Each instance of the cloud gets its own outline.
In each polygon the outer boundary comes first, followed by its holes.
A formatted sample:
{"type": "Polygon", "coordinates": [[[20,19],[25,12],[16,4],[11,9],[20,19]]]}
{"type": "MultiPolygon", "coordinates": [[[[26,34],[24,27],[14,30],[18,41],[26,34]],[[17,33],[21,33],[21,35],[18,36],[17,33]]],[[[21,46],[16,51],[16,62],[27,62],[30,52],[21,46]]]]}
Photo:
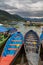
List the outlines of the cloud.
{"type": "Polygon", "coordinates": [[[0,5],[0,8],[5,9],[13,10],[14,9],[18,9],[15,7],[13,7],[6,4],[2,5],[0,5]]]}
{"type": "Polygon", "coordinates": [[[30,0],[33,2],[31,3],[35,3],[38,2],[43,1],[43,0],[30,0]]]}
{"type": "MultiPolygon", "coordinates": [[[[17,7],[11,6],[2,1],[0,3],[0,9],[10,12],[8,11],[12,10],[12,11],[18,8],[15,8],[17,7]]],[[[4,0],[4,1],[5,1],[6,0],[4,0]]]]}
{"type": "Polygon", "coordinates": [[[19,15],[25,17],[43,17],[43,11],[39,11],[35,12],[15,12],[19,15]]]}
{"type": "Polygon", "coordinates": [[[33,16],[38,17],[42,17],[43,15],[43,0],[0,0],[0,9],[2,9],[6,11],[7,11],[12,14],[16,14],[20,15],[24,17],[31,17],[31,16],[35,17],[33,16]]]}

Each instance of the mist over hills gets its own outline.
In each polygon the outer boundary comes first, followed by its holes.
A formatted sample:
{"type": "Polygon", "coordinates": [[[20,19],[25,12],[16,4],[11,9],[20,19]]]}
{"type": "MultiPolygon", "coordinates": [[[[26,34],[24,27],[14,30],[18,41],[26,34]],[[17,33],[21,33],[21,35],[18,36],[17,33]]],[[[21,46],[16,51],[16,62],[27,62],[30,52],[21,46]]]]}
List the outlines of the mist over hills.
{"type": "Polygon", "coordinates": [[[30,21],[37,22],[43,22],[43,18],[25,18],[26,21],[30,21]]]}

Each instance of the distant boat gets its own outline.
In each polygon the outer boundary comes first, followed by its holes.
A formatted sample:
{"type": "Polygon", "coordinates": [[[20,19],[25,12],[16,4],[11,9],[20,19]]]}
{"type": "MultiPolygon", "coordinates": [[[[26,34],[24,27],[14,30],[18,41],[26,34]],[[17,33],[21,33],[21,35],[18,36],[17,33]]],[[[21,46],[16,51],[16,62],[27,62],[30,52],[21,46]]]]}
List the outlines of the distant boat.
{"type": "Polygon", "coordinates": [[[40,36],[41,47],[40,51],[40,55],[42,62],[43,60],[43,46],[42,48],[43,40],[43,30],[40,36]]]}
{"type": "Polygon", "coordinates": [[[8,31],[10,35],[14,34],[14,33],[18,31],[16,30],[18,29],[14,28],[10,27],[12,28],[8,28],[8,31]]]}
{"type": "Polygon", "coordinates": [[[14,33],[11,37],[10,37],[6,43],[5,47],[4,48],[4,49],[0,58],[0,65],[10,65],[15,58],[16,60],[16,56],[20,53],[19,52],[21,49],[23,45],[23,39],[24,41],[23,35],[19,32],[14,33]]]}
{"type": "Polygon", "coordinates": [[[8,30],[5,26],[1,25],[0,26],[0,33],[3,32],[3,33],[8,31],[8,30]]]}
{"type": "Polygon", "coordinates": [[[27,32],[25,36],[24,42],[24,46],[26,54],[26,55],[29,65],[38,65],[39,58],[39,54],[40,50],[39,52],[40,45],[40,41],[38,36],[37,33],[32,30],[31,30],[27,32]]]}
{"type": "Polygon", "coordinates": [[[15,25],[19,22],[11,21],[13,22],[9,23],[9,25],[15,25]]]}

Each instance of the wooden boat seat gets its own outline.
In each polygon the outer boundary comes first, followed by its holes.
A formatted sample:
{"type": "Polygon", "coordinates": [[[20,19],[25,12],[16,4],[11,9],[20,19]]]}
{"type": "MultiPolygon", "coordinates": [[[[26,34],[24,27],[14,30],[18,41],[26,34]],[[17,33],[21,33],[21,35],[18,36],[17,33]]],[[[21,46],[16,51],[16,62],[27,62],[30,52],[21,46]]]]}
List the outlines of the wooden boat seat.
{"type": "Polygon", "coordinates": [[[32,44],[29,44],[25,47],[32,48],[38,48],[36,46],[32,46],[32,44]]]}
{"type": "MultiPolygon", "coordinates": [[[[19,44],[17,44],[8,44],[11,46],[15,46],[19,44]]],[[[20,43],[19,45],[21,45],[20,43]]]]}
{"type": "Polygon", "coordinates": [[[35,38],[29,38],[31,39],[27,38],[25,39],[27,40],[31,40],[29,39],[34,40],[38,40],[35,38]]]}
{"type": "Polygon", "coordinates": [[[28,36],[28,38],[30,37],[34,37],[32,36],[28,36]]]}
{"type": "Polygon", "coordinates": [[[8,50],[18,50],[18,48],[8,48],[8,50]]]}
{"type": "Polygon", "coordinates": [[[27,38],[29,37],[25,38],[27,39],[31,38],[32,39],[36,39],[38,38],[32,37],[27,38]]]}
{"type": "Polygon", "coordinates": [[[26,40],[29,42],[37,42],[37,40],[26,40]]]}
{"type": "Polygon", "coordinates": [[[12,42],[21,42],[23,40],[12,40],[12,42]]]}

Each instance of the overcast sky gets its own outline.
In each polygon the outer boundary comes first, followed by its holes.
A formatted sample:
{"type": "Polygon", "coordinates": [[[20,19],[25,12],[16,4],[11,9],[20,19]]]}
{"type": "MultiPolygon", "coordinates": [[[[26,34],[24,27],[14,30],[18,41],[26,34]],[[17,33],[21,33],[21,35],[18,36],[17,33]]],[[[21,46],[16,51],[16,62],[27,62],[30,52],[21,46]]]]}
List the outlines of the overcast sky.
{"type": "Polygon", "coordinates": [[[43,17],[43,0],[0,0],[0,9],[4,10],[12,14],[17,14],[23,17],[43,17]]]}

